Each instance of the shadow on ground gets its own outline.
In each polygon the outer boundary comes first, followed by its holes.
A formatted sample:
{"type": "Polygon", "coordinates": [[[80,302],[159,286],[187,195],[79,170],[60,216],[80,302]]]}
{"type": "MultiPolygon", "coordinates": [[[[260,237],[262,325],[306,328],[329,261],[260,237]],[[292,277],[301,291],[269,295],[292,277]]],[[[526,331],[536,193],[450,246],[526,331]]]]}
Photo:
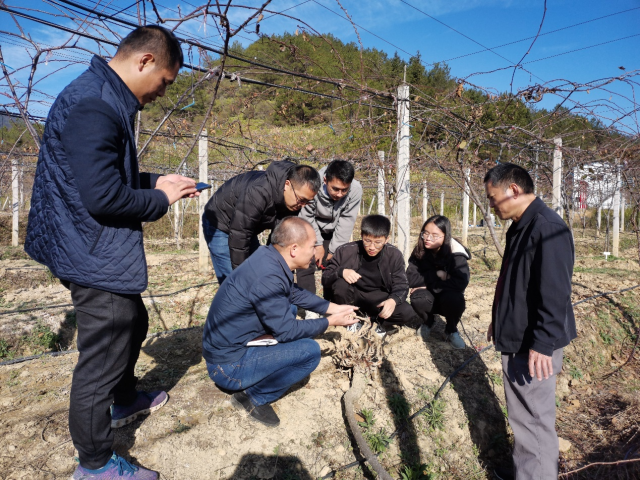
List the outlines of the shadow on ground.
{"type": "MultiPolygon", "coordinates": [[[[451,383],[459,398],[468,420],[471,439],[478,451],[478,457],[483,465],[503,465],[510,462],[510,447],[506,419],[494,389],[502,388],[502,375],[491,376],[482,358],[476,358],[463,370],[452,379],[451,383]]],[[[431,353],[432,360],[441,375],[445,378],[467,359],[476,353],[475,349],[469,346],[462,350],[453,349],[445,340],[444,327],[445,323],[440,316],[436,314],[436,322],[425,344],[431,353]]],[[[465,342],[469,345],[469,340],[465,338],[465,342]]],[[[496,354],[492,351],[487,354],[496,354]]]]}
{"type": "Polygon", "coordinates": [[[246,454],[241,458],[234,472],[229,476],[220,477],[229,480],[240,480],[261,479],[266,478],[284,480],[314,480],[314,478],[304,467],[301,461],[296,456],[280,455],[274,452],[274,455],[246,454]]]}

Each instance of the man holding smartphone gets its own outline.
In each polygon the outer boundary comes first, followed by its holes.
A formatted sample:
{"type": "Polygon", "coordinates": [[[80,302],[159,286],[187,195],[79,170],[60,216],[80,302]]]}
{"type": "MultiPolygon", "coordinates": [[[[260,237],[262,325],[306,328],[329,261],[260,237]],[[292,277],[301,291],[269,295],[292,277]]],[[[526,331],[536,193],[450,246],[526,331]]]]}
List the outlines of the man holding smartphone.
{"type": "Polygon", "coordinates": [[[74,445],[78,451],[79,464],[71,479],[115,480],[156,480],[159,474],[132,464],[113,452],[114,428],[121,427],[165,404],[168,398],[165,391],[149,392],[136,391],[135,366],[148,329],[148,314],[140,295],[147,287],[147,267],[143,243],[142,222],[156,221],[180,198],[198,196],[194,180],[178,175],[161,175],[139,172],[133,124],[136,116],[143,106],[164,95],[166,89],[176,78],[184,62],[179,40],[168,30],[155,25],[136,29],[124,38],[111,62],[94,55],[89,69],[64,89],[51,107],[46,124],[35,176],[24,250],[33,258],[48,267],[70,291],[76,314],[79,357],[73,375],[70,399],[69,428],[74,445]]]}

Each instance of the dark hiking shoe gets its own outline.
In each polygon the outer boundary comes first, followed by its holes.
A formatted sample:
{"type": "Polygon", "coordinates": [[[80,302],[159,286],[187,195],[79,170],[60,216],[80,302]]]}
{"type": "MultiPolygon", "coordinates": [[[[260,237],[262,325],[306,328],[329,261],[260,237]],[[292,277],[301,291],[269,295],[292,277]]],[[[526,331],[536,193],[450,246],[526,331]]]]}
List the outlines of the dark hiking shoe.
{"type": "Polygon", "coordinates": [[[255,420],[269,427],[277,427],[280,423],[279,418],[273,409],[269,404],[257,406],[253,405],[249,397],[243,392],[237,392],[231,396],[231,403],[238,409],[243,409],[255,420]]]}
{"type": "Polygon", "coordinates": [[[159,409],[168,401],[168,397],[167,393],[163,391],[145,392],[139,391],[136,400],[133,404],[127,406],[111,405],[111,429],[120,428],[134,421],[139,416],[149,414],[159,409]]]}
{"type": "Polygon", "coordinates": [[[251,417],[261,423],[269,427],[276,427],[280,425],[280,420],[273,408],[269,404],[265,404],[260,406],[254,407],[250,414],[251,417]]]}
{"type": "Polygon", "coordinates": [[[513,468],[498,467],[494,471],[494,475],[497,480],[514,480],[515,478],[513,471],[513,468]]]}
{"type": "Polygon", "coordinates": [[[123,458],[119,456],[114,452],[111,458],[105,466],[99,469],[93,470],[86,469],[79,465],[76,470],[70,478],[70,480],[158,480],[158,474],[152,471],[139,466],[133,465],[123,458]]]}
{"type": "Polygon", "coordinates": [[[234,393],[231,397],[230,401],[234,407],[241,410],[243,409],[249,412],[254,408],[248,396],[243,391],[234,393]]]}
{"type": "Polygon", "coordinates": [[[420,337],[423,341],[427,341],[430,335],[432,328],[426,325],[427,324],[422,324],[416,331],[416,335],[420,337]]]}

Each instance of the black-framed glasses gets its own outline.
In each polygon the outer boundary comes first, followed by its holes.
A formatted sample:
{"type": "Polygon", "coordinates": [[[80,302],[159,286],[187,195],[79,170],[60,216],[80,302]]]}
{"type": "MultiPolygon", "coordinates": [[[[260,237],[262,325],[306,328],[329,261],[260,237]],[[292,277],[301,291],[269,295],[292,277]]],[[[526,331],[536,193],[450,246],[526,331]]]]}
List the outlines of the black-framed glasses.
{"type": "Polygon", "coordinates": [[[299,197],[296,192],[292,182],[290,182],[290,185],[295,197],[296,201],[298,205],[306,205],[312,202],[314,200],[312,199],[308,199],[299,197]]]}
{"type": "Polygon", "coordinates": [[[372,240],[363,238],[362,241],[364,245],[368,246],[372,245],[376,248],[381,248],[385,243],[385,241],[383,240],[374,241],[372,240]]]}
{"type": "Polygon", "coordinates": [[[444,235],[435,235],[428,232],[422,232],[421,235],[422,238],[426,240],[437,240],[444,237],[444,235]]]}

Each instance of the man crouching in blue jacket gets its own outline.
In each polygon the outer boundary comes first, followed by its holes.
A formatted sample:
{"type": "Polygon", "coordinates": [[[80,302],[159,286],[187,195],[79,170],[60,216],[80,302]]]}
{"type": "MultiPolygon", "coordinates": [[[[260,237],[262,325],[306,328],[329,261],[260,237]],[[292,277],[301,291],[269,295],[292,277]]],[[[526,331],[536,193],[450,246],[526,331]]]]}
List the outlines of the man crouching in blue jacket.
{"type": "Polygon", "coordinates": [[[148,103],[164,95],[167,86],[174,81],[183,63],[181,47],[175,36],[163,27],[150,26],[136,29],[123,39],[110,63],[97,56],[93,57],[89,69],[65,88],[53,104],[46,123],[35,176],[25,249],[32,258],[48,267],[71,292],[77,320],[79,359],[74,371],[70,398],[69,429],[81,463],[71,479],[100,479],[156,480],[157,473],[131,464],[112,451],[113,429],[124,426],[138,416],[159,409],[168,399],[166,392],[137,392],[134,370],[148,327],[148,314],[140,295],[147,287],[147,268],[143,244],[142,223],[160,219],[179,198],[197,196],[194,180],[177,175],[162,176],[139,172],[133,124],[136,114],[148,103]]]}
{"type": "Polygon", "coordinates": [[[311,338],[322,333],[331,325],[347,326],[357,322],[354,312],[356,307],[331,303],[297,286],[293,280],[293,269],[308,268],[315,254],[316,236],[311,224],[297,217],[286,217],[272,232],[271,245],[261,247],[228,276],[215,295],[207,319],[203,334],[203,353],[211,379],[220,387],[234,391],[230,401],[237,408],[246,410],[252,419],[271,427],[279,426],[280,420],[270,404],[280,398],[294,384],[307,377],[319,364],[321,355],[320,346],[311,338]],[[290,308],[291,304],[328,317],[300,321],[296,319],[290,308]],[[258,339],[273,345],[251,346],[258,339]]]}

